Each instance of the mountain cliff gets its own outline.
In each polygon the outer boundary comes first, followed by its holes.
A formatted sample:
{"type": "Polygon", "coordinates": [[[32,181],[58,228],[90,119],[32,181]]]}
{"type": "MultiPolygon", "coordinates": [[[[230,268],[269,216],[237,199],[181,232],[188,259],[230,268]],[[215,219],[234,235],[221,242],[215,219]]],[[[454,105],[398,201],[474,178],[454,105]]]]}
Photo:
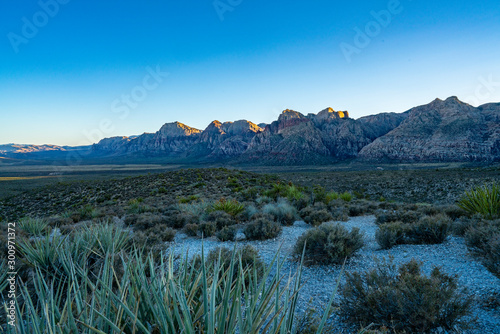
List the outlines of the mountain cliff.
{"type": "Polygon", "coordinates": [[[467,161],[486,162],[498,161],[500,157],[499,153],[500,141],[500,104],[490,104],[481,106],[477,108],[462,102],[455,97],[450,97],[444,101],[439,99],[435,99],[432,103],[414,108],[408,111],[408,117],[397,127],[385,135],[378,138],[372,143],[364,147],[358,157],[363,160],[376,161],[431,162],[450,161],[463,162],[467,161]]]}
{"type": "MultiPolygon", "coordinates": [[[[164,124],[157,133],[146,133],[139,136],[106,138],[91,147],[91,153],[84,156],[94,158],[121,157],[127,159],[137,157],[159,157],[188,162],[211,162],[224,161],[230,163],[278,165],[302,165],[323,164],[349,160],[357,160],[371,162],[500,162],[500,103],[489,103],[476,108],[453,97],[443,100],[437,99],[428,104],[416,107],[402,113],[385,113],[352,119],[347,111],[337,111],[327,108],[315,114],[311,113],[306,115],[291,109],[284,110],[275,122],[268,124],[262,123],[258,125],[246,120],[223,123],[215,120],[202,131],[178,122],[164,124]]],[[[42,146],[9,144],[0,146],[0,156],[38,158],[45,156],[59,157],[77,148],[48,145],[42,146]]],[[[81,150],[89,149],[81,146],[81,150]]]]}

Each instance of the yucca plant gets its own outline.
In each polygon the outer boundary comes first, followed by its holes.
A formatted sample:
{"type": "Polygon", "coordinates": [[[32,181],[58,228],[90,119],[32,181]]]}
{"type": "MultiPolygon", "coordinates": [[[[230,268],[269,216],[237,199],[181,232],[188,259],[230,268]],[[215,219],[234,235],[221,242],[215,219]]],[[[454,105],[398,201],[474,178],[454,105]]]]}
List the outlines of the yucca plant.
{"type": "Polygon", "coordinates": [[[47,273],[56,273],[59,271],[61,264],[59,260],[59,256],[60,252],[63,247],[66,238],[58,235],[52,237],[48,235],[47,236],[31,241],[23,239],[18,242],[18,247],[24,261],[30,265],[38,268],[47,273]]]}
{"type": "Polygon", "coordinates": [[[27,217],[25,218],[20,220],[18,224],[18,228],[24,232],[29,236],[41,236],[47,231],[48,227],[48,223],[45,219],[37,218],[27,217]]]}
{"type": "MultiPolygon", "coordinates": [[[[48,280],[45,273],[37,268],[34,273],[34,296],[23,282],[20,287],[22,304],[16,304],[17,320],[15,328],[7,327],[7,333],[198,333],[212,334],[239,333],[297,333],[296,312],[301,282],[301,262],[295,275],[282,276],[281,271],[284,264],[277,253],[271,264],[266,269],[261,280],[255,269],[245,270],[239,256],[234,251],[229,266],[223,266],[220,261],[208,270],[203,259],[199,270],[190,266],[187,255],[175,266],[172,252],[166,263],[157,263],[150,254],[144,262],[141,254],[134,252],[128,259],[122,257],[123,275],[117,277],[112,253],[106,254],[97,280],[90,278],[85,267],[80,266],[70,254],[61,254],[60,262],[68,273],[67,280],[48,280]]],[[[321,333],[331,308],[331,301],[315,333],[321,333]]]]}
{"type": "Polygon", "coordinates": [[[465,193],[459,200],[457,204],[459,207],[471,214],[479,213],[485,218],[490,220],[500,216],[500,187],[497,183],[490,186],[484,185],[473,188],[465,193]]]}
{"type": "Polygon", "coordinates": [[[224,198],[221,198],[221,199],[213,204],[211,209],[208,211],[223,211],[233,216],[235,216],[239,214],[245,210],[245,206],[237,201],[233,199],[234,200],[229,201],[224,198]]]}

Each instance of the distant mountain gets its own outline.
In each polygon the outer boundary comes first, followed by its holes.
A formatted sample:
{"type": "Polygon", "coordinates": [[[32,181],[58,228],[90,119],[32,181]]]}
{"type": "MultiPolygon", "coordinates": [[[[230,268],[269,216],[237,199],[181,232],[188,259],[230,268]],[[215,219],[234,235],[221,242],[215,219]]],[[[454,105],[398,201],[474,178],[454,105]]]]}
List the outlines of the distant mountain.
{"type": "Polygon", "coordinates": [[[25,157],[57,157],[76,149],[85,151],[83,159],[120,158],[120,162],[145,157],[157,157],[177,162],[216,162],[221,161],[238,164],[300,165],[324,164],[350,160],[356,160],[372,162],[490,162],[500,161],[500,103],[489,103],[476,108],[460,101],[455,96],[444,101],[437,99],[429,104],[413,108],[403,113],[385,113],[352,119],[347,111],[338,111],[328,108],[317,113],[305,115],[297,111],[287,109],[271,124],[255,124],[246,120],[227,122],[212,121],[203,131],[177,122],[164,124],[157,133],[146,133],[139,136],[106,138],[89,147],[72,148],[49,145],[0,145],[0,155],[14,157],[21,155],[25,157]]]}
{"type": "Polygon", "coordinates": [[[408,117],[397,127],[385,135],[378,138],[372,143],[364,147],[358,157],[363,160],[374,161],[433,162],[449,161],[474,162],[491,162],[500,160],[500,104],[487,104],[477,108],[462,102],[456,97],[450,97],[444,101],[437,99],[429,104],[417,107],[408,111],[408,117]]]}
{"type": "Polygon", "coordinates": [[[9,153],[14,154],[19,154],[39,152],[54,151],[65,151],[65,148],[60,146],[54,145],[35,145],[15,144],[5,144],[0,146],[0,154],[5,154],[9,153]]]}

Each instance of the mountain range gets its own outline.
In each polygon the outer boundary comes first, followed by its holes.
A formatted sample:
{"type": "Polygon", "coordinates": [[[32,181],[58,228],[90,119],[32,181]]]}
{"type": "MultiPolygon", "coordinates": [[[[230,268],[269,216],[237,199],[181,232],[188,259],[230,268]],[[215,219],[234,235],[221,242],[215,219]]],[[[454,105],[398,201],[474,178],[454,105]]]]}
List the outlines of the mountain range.
{"type": "MultiPolygon", "coordinates": [[[[428,104],[416,107],[402,113],[383,113],[355,119],[350,118],[348,111],[338,111],[328,108],[317,113],[305,115],[297,111],[287,109],[282,112],[278,119],[270,124],[255,124],[246,120],[227,122],[212,121],[205,130],[199,130],[178,122],[164,124],[157,133],[146,133],[139,136],[106,138],[88,148],[80,147],[75,149],[88,151],[84,157],[101,158],[132,158],[157,157],[178,162],[216,162],[221,161],[239,164],[296,165],[326,164],[349,160],[372,162],[478,162],[489,163],[500,161],[500,103],[490,103],[475,107],[460,101],[456,96],[443,100],[437,99],[428,104]]],[[[0,155],[12,157],[22,155],[26,158],[40,152],[63,153],[71,152],[74,148],[49,145],[11,145],[0,145],[0,155]]]]}

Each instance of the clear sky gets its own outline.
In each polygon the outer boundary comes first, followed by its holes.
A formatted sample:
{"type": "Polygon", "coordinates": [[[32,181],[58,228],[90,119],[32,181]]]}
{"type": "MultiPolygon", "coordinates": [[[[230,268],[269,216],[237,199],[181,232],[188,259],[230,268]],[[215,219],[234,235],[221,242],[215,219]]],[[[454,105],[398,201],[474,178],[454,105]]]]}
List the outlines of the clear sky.
{"type": "Polygon", "coordinates": [[[291,108],[305,114],[331,107],[337,110],[348,110],[353,118],[387,111],[402,112],[414,106],[454,95],[474,105],[500,100],[500,6],[497,0],[469,1],[414,1],[251,0],[158,0],[136,1],[58,0],[0,1],[0,143],[19,143],[73,145],[88,144],[104,137],[155,132],[166,122],[178,121],[203,130],[212,120],[229,121],[247,119],[257,123],[274,121],[283,109],[291,108]]]}

